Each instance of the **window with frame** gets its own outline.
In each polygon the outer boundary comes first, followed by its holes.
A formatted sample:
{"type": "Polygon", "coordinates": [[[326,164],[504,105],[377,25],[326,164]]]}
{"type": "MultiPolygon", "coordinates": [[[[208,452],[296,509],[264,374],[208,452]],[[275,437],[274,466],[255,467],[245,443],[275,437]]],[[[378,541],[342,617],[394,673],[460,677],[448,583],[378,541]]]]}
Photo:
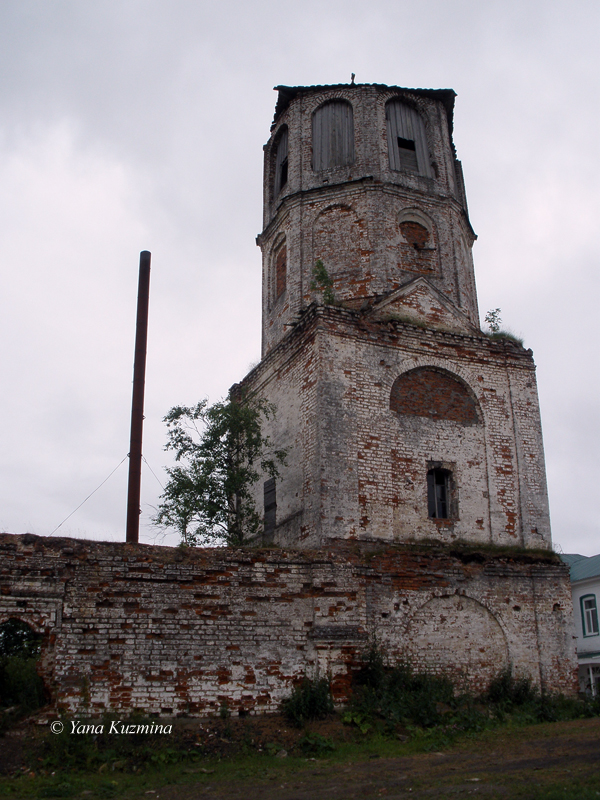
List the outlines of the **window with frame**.
{"type": "Polygon", "coordinates": [[[450,519],[451,515],[451,503],[452,499],[451,494],[452,474],[449,470],[441,468],[433,468],[428,471],[427,478],[428,514],[429,518],[434,519],[450,519]]]}
{"type": "Polygon", "coordinates": [[[596,599],[594,593],[580,597],[583,631],[584,636],[594,636],[599,635],[600,631],[599,629],[598,614],[596,599]]]}
{"type": "Polygon", "coordinates": [[[386,104],[386,121],[389,161],[390,169],[395,171],[410,172],[432,177],[431,167],[425,125],[419,113],[414,109],[399,100],[392,100],[386,104]]]}

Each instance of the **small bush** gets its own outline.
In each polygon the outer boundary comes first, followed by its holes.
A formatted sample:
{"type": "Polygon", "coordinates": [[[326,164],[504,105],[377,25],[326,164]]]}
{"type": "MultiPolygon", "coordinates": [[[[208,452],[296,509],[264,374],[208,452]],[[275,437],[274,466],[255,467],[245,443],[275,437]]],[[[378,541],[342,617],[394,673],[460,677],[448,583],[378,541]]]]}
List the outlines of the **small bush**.
{"type": "Polygon", "coordinates": [[[316,755],[318,756],[326,754],[335,750],[335,746],[333,740],[325,737],[317,733],[307,733],[299,740],[298,744],[303,753],[307,755],[316,755]]]}
{"type": "Polygon", "coordinates": [[[324,718],[333,712],[334,708],[329,680],[325,678],[311,680],[305,676],[300,684],[294,687],[291,696],[282,702],[281,707],[282,712],[290,723],[297,727],[302,727],[307,721],[324,718]]]}
{"type": "Polygon", "coordinates": [[[514,678],[511,667],[501,672],[491,683],[485,697],[489,702],[503,708],[509,708],[521,706],[539,701],[539,690],[533,684],[529,677],[514,678]]]}
{"type": "Polygon", "coordinates": [[[454,702],[454,688],[452,683],[447,677],[425,672],[415,672],[409,663],[401,662],[393,666],[386,666],[382,655],[376,647],[372,647],[366,655],[363,666],[355,677],[349,713],[359,716],[363,727],[367,719],[378,719],[383,721],[386,727],[410,724],[428,727],[438,724],[454,702]]]}
{"type": "Polygon", "coordinates": [[[5,707],[14,706],[19,706],[22,711],[29,712],[41,707],[45,702],[45,696],[43,683],[36,669],[37,658],[22,658],[15,655],[0,659],[0,704],[5,707]]]}

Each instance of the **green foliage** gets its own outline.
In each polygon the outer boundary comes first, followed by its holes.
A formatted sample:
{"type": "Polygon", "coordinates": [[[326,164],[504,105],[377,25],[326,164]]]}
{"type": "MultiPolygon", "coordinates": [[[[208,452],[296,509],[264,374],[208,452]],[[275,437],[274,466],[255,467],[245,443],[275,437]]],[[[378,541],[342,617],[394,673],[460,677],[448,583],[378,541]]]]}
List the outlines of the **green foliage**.
{"type": "Polygon", "coordinates": [[[500,673],[492,682],[484,698],[490,704],[492,712],[497,718],[502,719],[508,714],[523,723],[553,722],[598,716],[600,715],[600,698],[573,698],[553,693],[541,693],[528,677],[516,678],[509,667],[500,673]]]}
{"type": "Polygon", "coordinates": [[[25,623],[17,619],[11,618],[0,626],[0,657],[11,656],[19,656],[25,658],[35,658],[39,657],[41,650],[41,644],[42,636],[36,633],[25,623]]]}
{"type": "Polygon", "coordinates": [[[19,620],[11,618],[0,626],[0,706],[7,707],[18,706],[21,712],[30,712],[45,704],[45,694],[42,680],[38,674],[36,666],[41,650],[41,635],[37,634],[27,625],[19,620]]]}
{"type": "Polygon", "coordinates": [[[491,703],[501,708],[506,709],[536,702],[539,697],[539,691],[533,684],[529,677],[514,678],[511,667],[504,670],[491,682],[486,695],[486,699],[491,703]]]}
{"type": "Polygon", "coordinates": [[[425,672],[415,672],[407,662],[401,662],[393,666],[386,666],[383,656],[376,646],[372,646],[366,655],[362,668],[355,674],[350,710],[355,719],[360,720],[359,726],[365,727],[369,720],[383,722],[385,729],[392,729],[399,725],[417,725],[423,727],[430,727],[440,723],[445,712],[452,709],[454,702],[454,688],[452,683],[447,677],[425,672]]]}
{"type": "Polygon", "coordinates": [[[299,740],[298,744],[302,752],[307,755],[313,755],[320,756],[331,752],[335,750],[335,745],[332,739],[323,736],[315,732],[308,732],[299,740]]]}
{"type": "Polygon", "coordinates": [[[409,732],[423,750],[436,750],[449,745],[460,735],[473,735],[508,718],[519,724],[564,721],[586,717],[600,716],[600,698],[577,699],[555,694],[541,693],[529,677],[515,677],[510,669],[502,671],[491,683],[486,693],[480,697],[458,692],[449,677],[426,672],[416,672],[406,661],[387,666],[380,650],[374,644],[365,656],[362,668],[354,675],[352,700],[341,720],[346,724],[355,725],[363,733],[382,733],[386,735],[409,732]]]}
{"type": "Polygon", "coordinates": [[[501,308],[496,308],[488,311],[485,316],[485,321],[488,325],[490,333],[498,333],[500,330],[501,318],[500,316],[501,312],[501,308]]]}
{"type": "Polygon", "coordinates": [[[359,729],[362,734],[366,734],[374,727],[368,720],[368,716],[363,713],[355,711],[347,711],[342,716],[342,723],[348,725],[354,725],[359,728],[359,729]]]}
{"type": "Polygon", "coordinates": [[[335,297],[333,289],[333,281],[329,275],[322,261],[318,259],[315,264],[312,271],[313,278],[310,285],[311,290],[322,292],[323,302],[327,306],[335,303],[335,297]]]}
{"type": "Polygon", "coordinates": [[[162,527],[173,527],[179,532],[183,546],[216,545],[241,546],[255,540],[262,531],[262,517],[256,510],[251,489],[263,473],[275,479],[279,473],[278,466],[285,463],[286,450],[271,450],[270,438],[263,435],[262,422],[275,416],[275,407],[260,398],[241,395],[209,406],[205,399],[193,407],[178,406],[171,409],[164,419],[168,428],[168,441],[165,449],[174,451],[176,461],[184,463],[168,470],[169,479],[153,523],[162,527]]]}
{"type": "Polygon", "coordinates": [[[501,308],[496,308],[488,311],[484,318],[489,330],[484,332],[489,339],[500,341],[507,340],[523,346],[523,339],[506,330],[501,329],[501,308]]]}
{"type": "Polygon", "coordinates": [[[307,721],[324,718],[333,712],[334,708],[329,680],[325,678],[311,680],[305,676],[300,684],[294,687],[291,696],[282,702],[281,710],[290,723],[297,727],[302,727],[307,721]]]}

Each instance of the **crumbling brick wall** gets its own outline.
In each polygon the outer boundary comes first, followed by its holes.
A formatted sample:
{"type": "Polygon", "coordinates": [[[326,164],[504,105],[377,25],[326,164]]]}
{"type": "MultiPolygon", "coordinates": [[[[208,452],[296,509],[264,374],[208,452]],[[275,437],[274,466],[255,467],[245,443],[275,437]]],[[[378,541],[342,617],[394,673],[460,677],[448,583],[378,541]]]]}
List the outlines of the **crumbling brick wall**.
{"type": "Polygon", "coordinates": [[[331,551],[302,551],[167,548],[1,534],[0,623],[14,616],[44,634],[41,672],[56,705],[71,712],[97,714],[109,709],[123,711],[141,709],[148,713],[202,715],[216,711],[225,700],[233,710],[274,711],[301,675],[331,675],[336,699],[346,698],[351,676],[370,641],[376,640],[391,658],[409,656],[417,666],[453,672],[473,690],[483,689],[492,676],[509,664],[547,689],[573,692],[574,656],[568,569],[551,556],[503,557],[486,555],[466,556],[428,548],[420,550],[338,542],[331,551]]]}
{"type": "MultiPolygon", "coordinates": [[[[243,380],[245,388],[264,397],[277,408],[276,418],[265,426],[276,448],[288,448],[288,459],[277,482],[277,508],[274,541],[284,547],[322,547],[330,539],[378,538],[385,541],[435,539],[449,543],[458,540],[534,548],[552,546],[541,427],[532,352],[511,341],[493,341],[485,336],[422,327],[394,319],[375,319],[368,313],[335,306],[311,306],[277,347],[243,380]],[[457,515],[442,521],[428,517],[427,473],[433,462],[446,462],[455,479],[457,515]],[[397,388],[409,384],[412,407],[397,404],[397,388]]],[[[262,484],[256,486],[256,505],[262,504],[262,484]]]]}

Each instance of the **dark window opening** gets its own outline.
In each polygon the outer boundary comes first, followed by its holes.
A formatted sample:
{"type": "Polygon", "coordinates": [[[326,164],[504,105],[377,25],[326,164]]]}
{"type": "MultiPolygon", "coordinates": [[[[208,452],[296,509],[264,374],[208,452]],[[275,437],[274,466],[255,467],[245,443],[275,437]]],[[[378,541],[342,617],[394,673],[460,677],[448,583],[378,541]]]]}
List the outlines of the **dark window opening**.
{"type": "Polygon", "coordinates": [[[288,160],[287,158],[281,163],[280,176],[280,180],[279,182],[280,186],[280,190],[284,188],[287,183],[288,179],[288,160]]]}
{"type": "Polygon", "coordinates": [[[264,532],[265,536],[272,536],[276,525],[276,511],[277,507],[276,498],[276,481],[273,477],[264,482],[264,532]]]}
{"type": "Polygon", "coordinates": [[[398,137],[398,146],[403,149],[415,151],[416,153],[416,149],[414,140],[407,139],[401,138],[403,137],[398,137]]]}
{"type": "Polygon", "coordinates": [[[450,485],[451,474],[449,470],[439,468],[435,468],[428,471],[427,476],[428,512],[429,518],[438,519],[450,519],[450,485]]]}
{"type": "Polygon", "coordinates": [[[415,141],[398,137],[398,151],[401,169],[410,171],[419,172],[416,150],[415,141]]]}
{"type": "Polygon", "coordinates": [[[36,664],[41,654],[42,635],[35,632],[24,622],[18,619],[10,618],[0,626],[0,708],[19,706],[21,712],[30,712],[44,705],[48,700],[42,679],[37,672],[36,664]]]}

